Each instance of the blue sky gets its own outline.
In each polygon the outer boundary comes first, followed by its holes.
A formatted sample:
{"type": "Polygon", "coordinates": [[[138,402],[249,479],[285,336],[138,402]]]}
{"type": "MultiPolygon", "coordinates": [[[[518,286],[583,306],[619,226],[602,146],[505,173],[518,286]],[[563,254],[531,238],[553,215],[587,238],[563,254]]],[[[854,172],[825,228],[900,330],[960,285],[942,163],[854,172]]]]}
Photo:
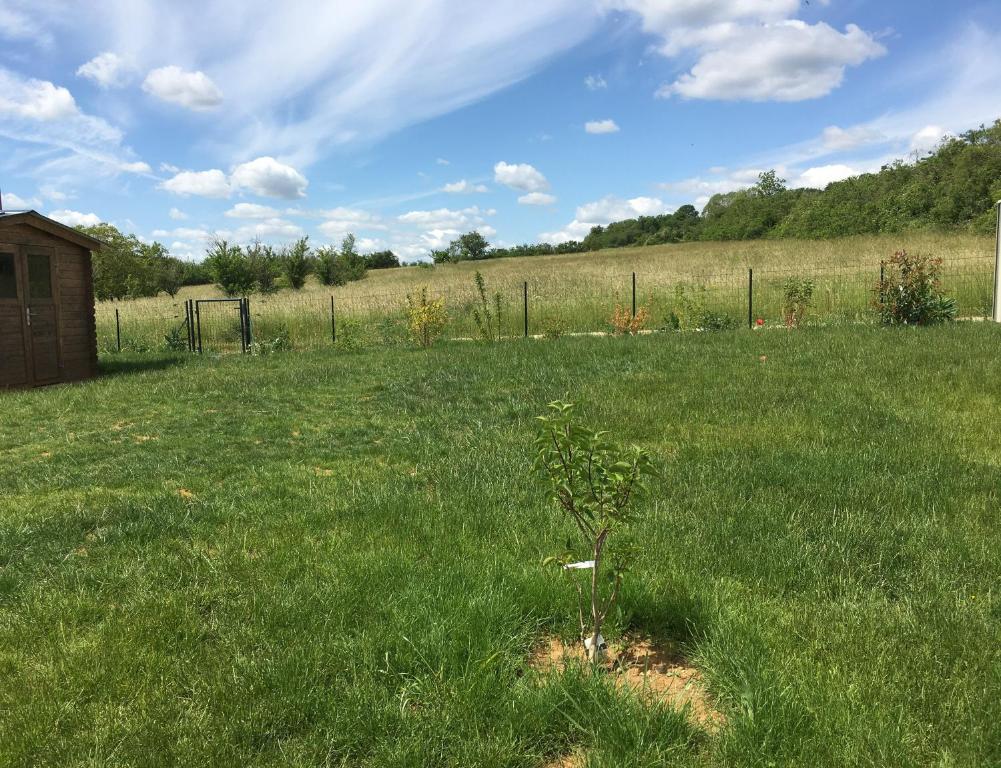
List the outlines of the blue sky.
{"type": "Polygon", "coordinates": [[[354,232],[365,251],[389,247],[410,261],[475,227],[499,244],[582,238],[593,225],[642,214],[659,213],[752,183],[760,170],[776,167],[793,186],[817,186],[927,152],[943,137],[1001,118],[1001,6],[992,2],[915,3],[911,0],[610,0],[369,0],[364,3],[100,0],[81,2],[6,0],[0,8],[0,181],[6,209],[31,207],[71,224],[109,221],[148,240],[158,239],[180,257],[198,260],[214,237],[281,243],[305,234],[320,245],[354,232]]]}

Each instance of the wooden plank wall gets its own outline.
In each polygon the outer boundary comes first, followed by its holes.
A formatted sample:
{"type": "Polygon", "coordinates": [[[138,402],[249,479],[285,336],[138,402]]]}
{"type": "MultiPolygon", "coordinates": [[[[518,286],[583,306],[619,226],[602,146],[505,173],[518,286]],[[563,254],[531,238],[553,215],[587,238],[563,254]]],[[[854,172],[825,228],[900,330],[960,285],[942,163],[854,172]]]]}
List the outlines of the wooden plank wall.
{"type": "Polygon", "coordinates": [[[57,277],[59,285],[60,307],[60,343],[62,355],[63,380],[78,380],[96,376],[97,357],[96,331],[90,254],[84,248],[67,243],[57,247],[57,277]]]}
{"type": "Polygon", "coordinates": [[[0,241],[25,246],[42,246],[54,249],[54,262],[55,276],[54,295],[59,297],[60,355],[63,368],[60,380],[69,381],[91,378],[97,374],[97,350],[91,256],[87,249],[31,226],[19,223],[0,226],[0,241]]]}

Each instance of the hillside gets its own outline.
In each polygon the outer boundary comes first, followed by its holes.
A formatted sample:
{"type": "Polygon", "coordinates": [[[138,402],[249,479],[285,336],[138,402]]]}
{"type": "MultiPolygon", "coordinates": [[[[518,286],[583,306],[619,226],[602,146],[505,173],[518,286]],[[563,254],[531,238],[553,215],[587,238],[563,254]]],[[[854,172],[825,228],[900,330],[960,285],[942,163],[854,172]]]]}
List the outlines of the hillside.
{"type": "Polygon", "coordinates": [[[853,235],[902,233],[913,230],[992,232],[996,224],[992,206],[1001,196],[1001,120],[990,127],[983,127],[944,141],[933,153],[912,163],[899,160],[874,173],[865,174],[829,185],[825,190],[789,189],[772,174],[764,174],[758,185],[750,189],[713,196],[701,213],[692,206],[684,206],[674,213],[628,220],[594,228],[582,243],[583,250],[692,241],[723,241],[768,238],[823,239],[853,235]]]}

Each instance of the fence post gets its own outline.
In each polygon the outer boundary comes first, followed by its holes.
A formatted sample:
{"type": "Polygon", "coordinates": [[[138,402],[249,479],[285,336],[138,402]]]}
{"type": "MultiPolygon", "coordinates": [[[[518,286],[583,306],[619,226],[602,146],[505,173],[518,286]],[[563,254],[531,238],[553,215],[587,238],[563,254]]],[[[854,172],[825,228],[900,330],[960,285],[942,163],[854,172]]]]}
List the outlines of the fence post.
{"type": "Polygon", "coordinates": [[[195,351],[194,342],[194,329],[192,300],[188,298],[185,303],[187,339],[188,343],[188,349],[189,353],[193,353],[195,351]]]}
{"type": "Polygon", "coordinates": [[[252,348],[253,340],[253,335],[251,315],[249,297],[245,297],[246,322],[247,342],[248,349],[252,348]]]}
{"type": "Polygon", "coordinates": [[[1001,201],[997,205],[998,215],[998,227],[996,235],[996,250],[995,275],[993,301],[993,321],[1001,324],[1001,201]]]}
{"type": "Polygon", "coordinates": [[[336,329],[335,308],[334,297],[332,294],[330,297],[330,309],[331,325],[332,343],[336,344],[336,329]]]}
{"type": "Polygon", "coordinates": [[[121,342],[120,323],[119,310],[116,306],[115,312],[116,326],[116,335],[117,351],[121,353],[121,342]]]}
{"type": "Polygon", "coordinates": [[[523,298],[524,320],[524,337],[528,339],[529,333],[529,325],[528,302],[528,284],[526,280],[523,284],[523,298]]]}
{"type": "Polygon", "coordinates": [[[247,298],[241,298],[238,306],[241,318],[241,339],[242,353],[246,355],[247,349],[247,334],[246,323],[247,319],[245,302],[247,298]]]}
{"type": "Polygon", "coordinates": [[[748,327],[753,329],[754,325],[753,308],[753,268],[749,266],[748,273],[748,327]]]}
{"type": "Polygon", "coordinates": [[[632,274],[632,317],[635,318],[637,310],[636,289],[636,274],[634,271],[632,274]]]}
{"type": "Polygon", "coordinates": [[[196,321],[197,335],[197,350],[199,354],[202,354],[203,349],[202,344],[200,318],[200,307],[198,301],[194,301],[194,308],[196,321]]]}

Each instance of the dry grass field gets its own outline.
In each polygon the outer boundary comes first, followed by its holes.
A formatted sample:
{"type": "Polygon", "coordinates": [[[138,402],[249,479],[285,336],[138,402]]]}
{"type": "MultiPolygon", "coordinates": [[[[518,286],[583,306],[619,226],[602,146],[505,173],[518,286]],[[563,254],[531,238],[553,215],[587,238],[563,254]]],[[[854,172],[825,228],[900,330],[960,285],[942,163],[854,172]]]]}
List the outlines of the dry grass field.
{"type": "MultiPolygon", "coordinates": [[[[250,297],[256,339],[287,333],[296,347],[316,347],[331,342],[330,303],[333,296],[342,341],[363,344],[399,340],[402,336],[402,311],[407,295],[426,287],[430,294],[445,299],[450,318],[449,335],[460,336],[476,333],[470,315],[475,296],[473,273],[482,272],[491,295],[498,291],[503,298],[505,334],[518,335],[523,332],[525,283],[529,293],[529,323],[531,333],[604,331],[616,305],[631,306],[633,272],[637,277],[637,304],[650,310],[650,327],[664,327],[673,308],[679,284],[703,291],[707,304],[737,322],[746,322],[748,310],[748,268],[754,268],[753,314],[772,322],[782,318],[782,283],[791,276],[812,278],[816,286],[814,320],[856,322],[866,315],[881,262],[900,248],[944,259],[943,280],[947,291],[957,299],[961,316],[979,316],[989,308],[994,239],[972,235],[917,232],[900,236],[856,237],[827,241],[761,240],[757,241],[697,243],[603,250],[594,253],[489,260],[437,266],[370,271],[366,279],[335,289],[311,280],[303,291],[282,290],[271,296],[250,297]]],[[[119,310],[124,346],[140,352],[162,345],[166,333],[184,321],[184,300],[220,297],[216,286],[185,287],[178,296],[99,304],[98,328],[102,349],[109,351],[117,346],[114,311],[119,310]]],[[[206,306],[202,329],[216,344],[233,346],[236,308],[206,306]]]]}

